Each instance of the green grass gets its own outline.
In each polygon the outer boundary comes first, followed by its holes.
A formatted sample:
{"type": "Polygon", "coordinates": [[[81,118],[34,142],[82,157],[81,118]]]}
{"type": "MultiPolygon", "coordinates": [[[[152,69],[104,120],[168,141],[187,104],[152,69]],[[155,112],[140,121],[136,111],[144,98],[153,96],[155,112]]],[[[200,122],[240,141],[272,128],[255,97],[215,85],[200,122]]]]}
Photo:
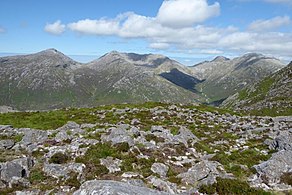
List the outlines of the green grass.
{"type": "Polygon", "coordinates": [[[83,123],[99,123],[106,122],[114,124],[119,122],[119,118],[113,115],[113,113],[109,111],[113,108],[121,109],[128,108],[153,108],[157,106],[166,106],[169,104],[150,102],[142,104],[122,104],[101,106],[92,108],[73,108],[56,110],[52,111],[42,112],[36,111],[38,112],[24,112],[8,113],[0,114],[0,124],[5,125],[11,125],[16,128],[24,128],[22,127],[30,128],[46,130],[49,129],[55,129],[64,125],[69,121],[74,121],[80,124],[83,123]],[[99,111],[104,109],[106,112],[106,119],[101,119],[95,116],[95,112],[99,111]]]}
{"type": "Polygon", "coordinates": [[[199,188],[199,192],[207,194],[214,194],[216,193],[222,195],[228,195],[233,194],[233,195],[237,194],[240,195],[244,194],[247,195],[268,195],[272,193],[266,192],[264,190],[253,188],[251,188],[247,182],[242,181],[234,179],[229,179],[217,178],[217,182],[211,185],[204,185],[199,188]]]}
{"type": "Polygon", "coordinates": [[[44,181],[47,178],[45,174],[42,170],[37,169],[33,169],[30,173],[29,177],[29,181],[33,184],[39,183],[44,181]]]}
{"type": "Polygon", "coordinates": [[[259,162],[268,160],[271,156],[269,155],[264,155],[257,151],[253,149],[246,149],[248,150],[232,152],[231,155],[229,155],[221,153],[216,155],[212,160],[214,160],[219,162],[222,164],[226,165],[230,163],[240,164],[247,165],[249,168],[256,164],[260,163],[259,162]]]}

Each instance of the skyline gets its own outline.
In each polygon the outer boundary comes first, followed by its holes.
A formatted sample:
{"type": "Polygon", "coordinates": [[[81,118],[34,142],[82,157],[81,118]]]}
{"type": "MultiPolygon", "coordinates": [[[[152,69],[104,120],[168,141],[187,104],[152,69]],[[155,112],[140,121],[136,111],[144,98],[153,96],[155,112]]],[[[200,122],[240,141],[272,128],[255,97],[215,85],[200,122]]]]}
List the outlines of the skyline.
{"type": "Polygon", "coordinates": [[[230,58],[250,52],[255,52],[274,56],[284,61],[291,61],[292,37],[292,24],[291,20],[292,0],[228,0],[224,1],[204,0],[154,0],[142,1],[126,0],[122,1],[108,0],[102,0],[98,1],[88,0],[82,2],[65,0],[61,1],[54,0],[44,1],[29,0],[20,2],[16,0],[0,2],[0,53],[33,53],[53,47],[69,56],[91,56],[95,58],[113,50],[124,52],[147,53],[159,53],[177,59],[181,59],[180,62],[192,63],[196,61],[209,60],[220,54],[230,58]]]}

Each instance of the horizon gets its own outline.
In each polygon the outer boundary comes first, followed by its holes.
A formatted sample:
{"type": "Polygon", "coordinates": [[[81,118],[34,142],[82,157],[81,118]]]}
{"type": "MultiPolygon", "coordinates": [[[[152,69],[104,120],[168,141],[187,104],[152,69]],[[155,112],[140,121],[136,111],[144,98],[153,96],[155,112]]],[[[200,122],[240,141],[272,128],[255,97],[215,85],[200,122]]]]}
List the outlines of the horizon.
{"type": "Polygon", "coordinates": [[[245,53],[254,52],[276,57],[282,61],[289,62],[292,58],[291,50],[292,46],[292,23],[291,18],[292,0],[228,0],[224,1],[206,0],[160,0],[142,1],[126,0],[122,2],[117,2],[113,0],[101,0],[97,2],[92,0],[87,0],[80,2],[65,0],[60,2],[56,0],[48,1],[42,1],[30,0],[23,2],[12,0],[1,2],[0,15],[0,53],[20,53],[24,54],[33,53],[49,48],[56,48],[69,56],[78,56],[84,60],[89,59],[93,56],[100,56],[113,50],[121,51],[129,53],[158,53],[184,62],[183,64],[198,62],[212,59],[219,55],[230,57],[243,55],[245,53]]]}
{"type": "MultiPolygon", "coordinates": [[[[207,58],[209,59],[203,58],[185,58],[173,56],[166,56],[173,60],[177,61],[183,65],[188,66],[193,66],[201,63],[207,61],[211,61],[218,57],[223,56],[221,57],[226,57],[232,60],[233,59],[251,53],[255,53],[257,52],[248,52],[246,53],[245,53],[240,56],[231,56],[219,55],[212,57],[207,58]]],[[[67,54],[57,49],[56,49],[59,53],[60,52],[69,57],[75,61],[79,63],[83,63],[85,64],[90,62],[96,60],[104,55],[113,51],[115,51],[115,50],[105,53],[101,55],[85,55],[71,54],[67,54]]],[[[0,58],[3,57],[15,56],[22,55],[28,55],[37,53],[43,51],[51,49],[55,49],[56,48],[49,48],[44,50],[43,50],[33,53],[1,53],[0,51],[0,58]]],[[[149,54],[156,54],[161,55],[163,54],[157,53],[135,53],[140,55],[149,54]]],[[[278,59],[279,60],[283,63],[286,64],[287,64],[291,61],[286,61],[282,60],[278,59]]],[[[123,53],[134,53],[132,52],[128,52],[118,51],[116,52],[123,53]]],[[[272,56],[267,56],[270,57],[274,57],[272,56]]],[[[262,53],[257,53],[259,54],[261,54],[262,53]]]]}

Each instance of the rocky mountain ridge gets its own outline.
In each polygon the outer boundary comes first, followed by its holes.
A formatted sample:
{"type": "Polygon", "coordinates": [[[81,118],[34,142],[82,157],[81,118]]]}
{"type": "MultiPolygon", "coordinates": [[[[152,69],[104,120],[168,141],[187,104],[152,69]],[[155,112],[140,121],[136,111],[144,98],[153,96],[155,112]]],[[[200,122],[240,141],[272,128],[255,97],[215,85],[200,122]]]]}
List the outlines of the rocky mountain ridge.
{"type": "Polygon", "coordinates": [[[291,115],[292,111],[291,107],[292,103],[292,62],[282,69],[258,82],[246,88],[230,97],[222,103],[222,107],[234,109],[240,111],[251,112],[255,114],[266,115],[291,115]]]}
{"type": "Polygon", "coordinates": [[[196,89],[206,95],[210,102],[215,101],[222,100],[246,87],[244,86],[250,85],[277,71],[285,66],[281,61],[272,57],[267,57],[261,54],[253,53],[249,53],[231,60],[227,58],[223,57],[218,57],[211,61],[207,61],[191,67],[198,79],[205,81],[197,85],[196,89]]]}
{"type": "Polygon", "coordinates": [[[280,61],[257,54],[250,54],[237,58],[231,60],[221,56],[217,57],[213,61],[202,63],[193,67],[187,67],[165,56],[154,54],[146,54],[142,55],[133,53],[122,53],[115,51],[106,54],[98,59],[88,63],[82,64],[74,61],[60,52],[54,49],[49,49],[35,54],[0,58],[0,105],[12,107],[21,110],[43,110],[66,107],[89,107],[103,104],[124,103],[138,103],[150,101],[161,102],[176,102],[180,103],[203,102],[209,102],[226,98],[226,97],[235,93],[244,86],[254,82],[268,75],[282,67],[280,61]]]}
{"type": "Polygon", "coordinates": [[[190,102],[195,99],[199,101],[205,101],[200,95],[176,85],[160,76],[159,74],[176,69],[180,72],[187,72],[189,70],[177,62],[163,56],[151,54],[143,55],[112,52],[105,55],[98,59],[86,64],[81,64],[74,61],[54,49],[50,49],[32,55],[8,57],[0,58],[0,87],[1,91],[0,100],[0,105],[12,106],[17,109],[34,109],[41,110],[72,106],[77,107],[85,107],[102,104],[154,101],[177,102],[190,102]]]}

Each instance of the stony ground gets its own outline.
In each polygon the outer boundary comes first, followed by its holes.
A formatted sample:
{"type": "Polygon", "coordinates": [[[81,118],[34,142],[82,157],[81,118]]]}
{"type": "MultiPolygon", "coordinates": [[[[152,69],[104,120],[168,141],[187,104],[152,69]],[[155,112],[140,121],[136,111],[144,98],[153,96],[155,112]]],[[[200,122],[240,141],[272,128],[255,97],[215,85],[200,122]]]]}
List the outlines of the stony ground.
{"type": "Polygon", "coordinates": [[[242,116],[229,112],[208,107],[195,105],[176,105],[152,103],[141,105],[122,105],[83,109],[66,109],[47,112],[10,113],[0,114],[0,150],[0,194],[14,193],[19,194],[90,194],[94,192],[98,194],[179,194],[252,194],[291,193],[292,187],[292,117],[270,117],[242,116]]]}

